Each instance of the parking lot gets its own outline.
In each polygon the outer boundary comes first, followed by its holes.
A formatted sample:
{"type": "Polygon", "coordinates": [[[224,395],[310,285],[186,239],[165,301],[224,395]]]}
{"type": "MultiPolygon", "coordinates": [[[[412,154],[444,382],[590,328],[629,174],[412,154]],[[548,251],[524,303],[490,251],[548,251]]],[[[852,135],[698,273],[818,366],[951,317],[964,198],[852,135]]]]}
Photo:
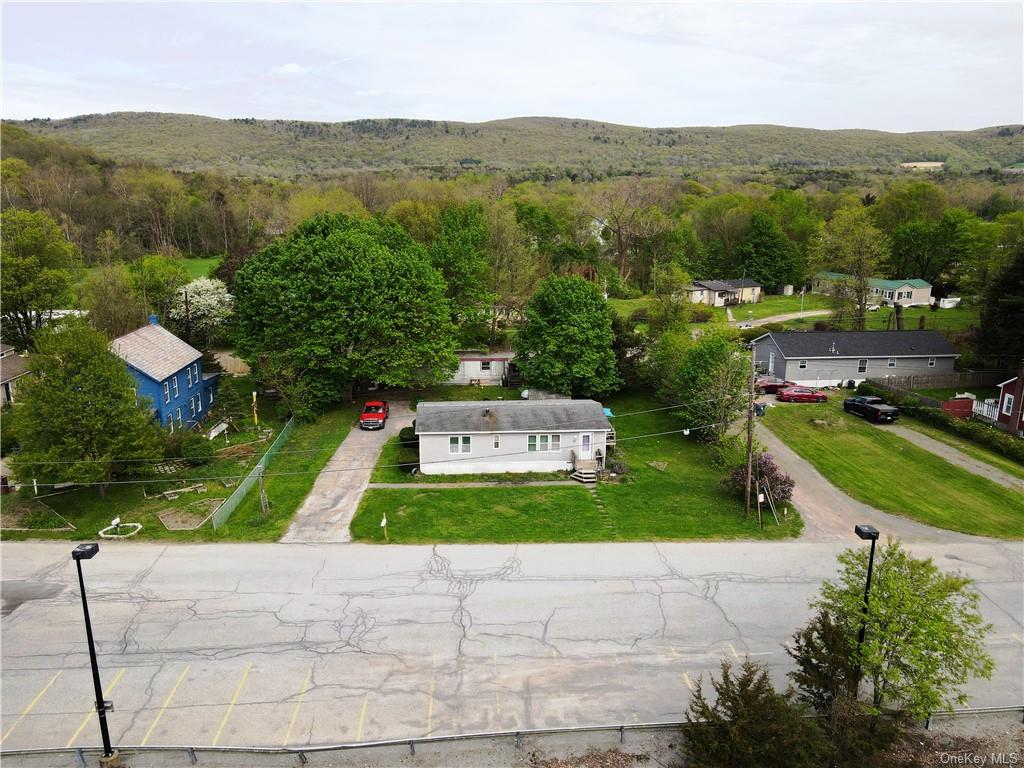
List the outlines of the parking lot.
{"type": "MultiPolygon", "coordinates": [[[[86,570],[106,697],[116,704],[109,718],[112,740],[119,745],[311,745],[484,731],[680,719],[699,676],[746,655],[769,665],[780,684],[789,666],[783,644],[808,615],[807,602],[828,574],[843,543],[684,544],[391,547],[328,545],[106,546],[86,570]]],[[[3,750],[99,744],[79,600],[66,544],[2,544],[6,615],[3,619],[3,750]]],[[[970,683],[974,706],[1015,704],[1021,701],[1021,578],[1017,544],[936,545],[918,548],[977,577],[987,618],[995,625],[988,644],[998,664],[994,679],[970,683]]]]}

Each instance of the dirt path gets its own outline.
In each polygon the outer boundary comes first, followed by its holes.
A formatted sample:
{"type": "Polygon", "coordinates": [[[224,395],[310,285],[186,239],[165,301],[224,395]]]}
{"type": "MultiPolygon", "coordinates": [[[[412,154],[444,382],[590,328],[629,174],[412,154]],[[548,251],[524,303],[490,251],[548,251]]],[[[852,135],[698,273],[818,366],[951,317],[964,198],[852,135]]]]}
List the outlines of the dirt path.
{"type": "Polygon", "coordinates": [[[784,322],[790,320],[830,315],[832,310],[824,309],[826,310],[811,310],[782,314],[749,320],[744,320],[732,321],[730,318],[730,323],[734,325],[743,324],[750,324],[753,326],[762,326],[768,323],[773,323],[784,322]]]}
{"type": "Polygon", "coordinates": [[[392,401],[390,405],[390,415],[384,430],[366,431],[353,427],[317,478],[312,489],[303,502],[281,541],[287,543],[350,542],[349,524],[368,485],[372,470],[386,441],[403,427],[411,425],[414,415],[407,403],[392,401]]]}
{"type": "Polygon", "coordinates": [[[512,488],[523,487],[583,487],[579,482],[571,480],[551,480],[547,481],[529,481],[523,482],[491,481],[451,482],[420,482],[398,483],[370,483],[367,488],[378,489],[448,489],[471,488],[504,487],[512,488]]]}
{"type": "Polygon", "coordinates": [[[885,536],[897,537],[906,541],[981,542],[992,540],[937,528],[905,518],[880,511],[852,498],[833,485],[807,461],[798,455],[762,424],[756,426],[756,437],[776,459],[779,465],[796,483],[792,501],[803,517],[805,525],[802,540],[855,539],[854,526],[859,523],[873,524],[885,536]]]}
{"type": "Polygon", "coordinates": [[[1010,489],[1024,492],[1024,480],[1015,477],[987,463],[977,460],[955,448],[910,428],[899,425],[874,425],[879,428],[892,431],[901,437],[965,470],[988,479],[998,484],[1010,489]]]}

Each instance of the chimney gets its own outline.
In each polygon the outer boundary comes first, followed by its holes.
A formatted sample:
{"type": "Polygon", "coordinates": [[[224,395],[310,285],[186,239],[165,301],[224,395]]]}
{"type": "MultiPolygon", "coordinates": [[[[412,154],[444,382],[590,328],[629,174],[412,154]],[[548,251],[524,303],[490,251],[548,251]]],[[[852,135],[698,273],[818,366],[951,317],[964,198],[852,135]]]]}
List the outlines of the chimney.
{"type": "Polygon", "coordinates": [[[159,325],[159,320],[157,315],[155,314],[150,314],[149,317],[149,324],[152,325],[159,325]]]}

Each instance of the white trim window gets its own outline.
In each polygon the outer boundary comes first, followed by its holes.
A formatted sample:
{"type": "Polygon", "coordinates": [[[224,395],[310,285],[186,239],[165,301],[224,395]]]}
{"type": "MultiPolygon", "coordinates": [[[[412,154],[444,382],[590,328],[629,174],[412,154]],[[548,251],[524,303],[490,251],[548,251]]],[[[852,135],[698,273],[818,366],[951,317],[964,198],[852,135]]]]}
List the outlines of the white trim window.
{"type": "Polygon", "coordinates": [[[807,368],[807,362],[809,362],[805,359],[803,360],[799,360],[798,367],[799,369],[803,370],[807,368]]]}
{"type": "Polygon", "coordinates": [[[174,430],[174,417],[173,413],[167,413],[167,425],[169,428],[172,434],[174,430]]]}
{"type": "Polygon", "coordinates": [[[528,452],[541,452],[560,451],[560,444],[561,434],[540,434],[538,435],[528,435],[528,452]]]}
{"type": "Polygon", "coordinates": [[[528,452],[536,452],[538,449],[538,435],[528,435],[528,452]]]}
{"type": "Polygon", "coordinates": [[[889,357],[887,361],[887,367],[890,368],[895,368],[896,366],[896,361],[897,359],[893,357],[889,357]]]}
{"type": "Polygon", "coordinates": [[[193,378],[195,383],[198,384],[200,381],[198,361],[192,365],[193,373],[193,378]]]}
{"type": "Polygon", "coordinates": [[[164,392],[165,404],[170,403],[171,398],[170,395],[170,385],[169,381],[165,381],[163,385],[164,392]]]}
{"type": "Polygon", "coordinates": [[[480,361],[480,368],[481,372],[491,372],[491,361],[480,361]]]}
{"type": "Polygon", "coordinates": [[[186,367],[187,379],[188,387],[191,388],[193,384],[192,370],[190,366],[186,367]]]}
{"type": "Polygon", "coordinates": [[[181,408],[180,407],[176,409],[176,413],[178,425],[180,427],[183,425],[181,412],[181,408]]]}
{"type": "Polygon", "coordinates": [[[196,412],[195,401],[194,397],[189,400],[191,411],[191,417],[195,418],[196,412]]]}
{"type": "Polygon", "coordinates": [[[927,366],[933,369],[936,365],[936,358],[934,357],[929,357],[928,359],[927,366]]]}
{"type": "Polygon", "coordinates": [[[858,364],[857,373],[864,373],[867,371],[868,361],[867,359],[859,359],[858,364]]]}
{"type": "Polygon", "coordinates": [[[560,442],[561,434],[552,434],[550,437],[550,450],[556,452],[560,451],[560,442]]]}
{"type": "Polygon", "coordinates": [[[465,435],[460,436],[456,435],[449,436],[449,454],[467,454],[471,453],[471,436],[465,435]]]}
{"type": "Polygon", "coordinates": [[[174,397],[176,398],[179,397],[179,388],[177,376],[175,375],[172,380],[174,397]]]}
{"type": "Polygon", "coordinates": [[[1007,393],[1004,397],[1002,410],[1002,414],[1008,416],[1012,414],[1013,407],[1014,403],[1014,394],[1007,393]]]}
{"type": "Polygon", "coordinates": [[[500,436],[497,432],[493,436],[493,449],[500,449],[500,436]]]}
{"type": "Polygon", "coordinates": [[[202,411],[202,394],[200,391],[195,397],[197,404],[197,410],[201,415],[202,411]]]}

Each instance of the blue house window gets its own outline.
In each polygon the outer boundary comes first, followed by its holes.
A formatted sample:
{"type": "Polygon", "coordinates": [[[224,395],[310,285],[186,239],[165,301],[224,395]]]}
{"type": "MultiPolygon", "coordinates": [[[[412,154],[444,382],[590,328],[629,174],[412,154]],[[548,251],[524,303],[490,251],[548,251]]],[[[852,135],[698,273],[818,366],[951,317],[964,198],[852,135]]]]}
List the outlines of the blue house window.
{"type": "Polygon", "coordinates": [[[174,397],[177,398],[179,395],[179,387],[177,377],[176,375],[172,380],[174,397]]]}
{"type": "Polygon", "coordinates": [[[192,371],[191,367],[187,367],[189,368],[186,368],[187,376],[188,386],[191,387],[193,383],[192,371]]]}
{"type": "Polygon", "coordinates": [[[201,392],[195,396],[197,403],[197,409],[200,414],[202,411],[202,394],[201,392]]]}
{"type": "Polygon", "coordinates": [[[163,385],[164,393],[165,403],[170,403],[170,391],[169,382],[165,381],[163,385]]]}
{"type": "Polygon", "coordinates": [[[182,418],[181,411],[180,407],[176,409],[176,415],[179,428],[180,427],[182,426],[182,418]]]}
{"type": "Polygon", "coordinates": [[[195,401],[194,397],[190,398],[190,402],[191,414],[192,417],[195,417],[196,413],[195,401]]]}
{"type": "Polygon", "coordinates": [[[200,380],[198,363],[194,363],[192,367],[193,371],[193,377],[196,384],[198,384],[200,380]]]}

